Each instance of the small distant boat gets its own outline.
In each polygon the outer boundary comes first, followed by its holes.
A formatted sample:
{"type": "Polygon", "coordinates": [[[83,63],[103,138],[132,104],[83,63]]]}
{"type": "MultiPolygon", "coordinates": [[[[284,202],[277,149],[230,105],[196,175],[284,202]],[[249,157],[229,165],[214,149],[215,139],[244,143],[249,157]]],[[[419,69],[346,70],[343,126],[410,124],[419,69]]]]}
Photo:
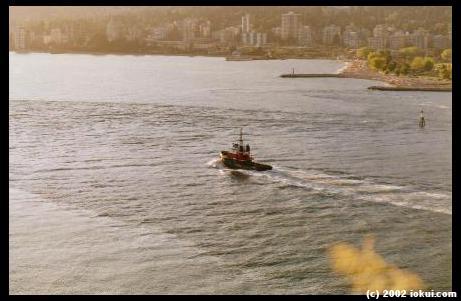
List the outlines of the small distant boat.
{"type": "Polygon", "coordinates": [[[220,156],[222,163],[227,167],[231,169],[240,169],[262,171],[271,170],[272,166],[265,164],[254,162],[250,152],[250,148],[249,143],[244,147],[242,129],[240,129],[240,137],[238,143],[234,143],[232,151],[221,151],[220,156]]]}

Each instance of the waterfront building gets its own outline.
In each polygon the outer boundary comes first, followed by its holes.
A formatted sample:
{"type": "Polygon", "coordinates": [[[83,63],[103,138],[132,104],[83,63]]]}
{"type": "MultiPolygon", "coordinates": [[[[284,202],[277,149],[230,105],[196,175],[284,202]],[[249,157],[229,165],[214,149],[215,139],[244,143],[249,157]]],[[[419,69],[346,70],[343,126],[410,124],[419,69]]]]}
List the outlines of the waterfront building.
{"type": "Polygon", "coordinates": [[[250,33],[250,32],[252,28],[250,20],[250,16],[249,14],[245,14],[242,18],[242,34],[245,33],[250,33]]]}
{"type": "Polygon", "coordinates": [[[436,49],[445,49],[450,47],[449,42],[450,42],[448,37],[441,35],[435,35],[433,38],[433,47],[436,49]]]}
{"type": "Polygon", "coordinates": [[[44,35],[42,36],[43,44],[47,45],[49,44],[60,45],[69,43],[69,36],[68,34],[63,32],[60,28],[53,28],[48,35],[44,35]]]}
{"type": "Polygon", "coordinates": [[[172,28],[167,25],[164,26],[154,27],[150,29],[148,34],[147,36],[149,40],[157,41],[158,40],[166,40],[167,38],[168,33],[172,30],[172,28]]]}
{"type": "Polygon", "coordinates": [[[346,26],[342,35],[342,41],[344,46],[349,48],[356,49],[364,45],[366,40],[369,36],[369,31],[367,30],[362,29],[358,27],[353,24],[350,24],[346,26]]]}
{"type": "Polygon", "coordinates": [[[265,33],[250,31],[252,32],[246,33],[242,33],[242,44],[245,46],[253,46],[260,47],[266,44],[267,44],[267,33],[265,33]]]}
{"type": "Polygon", "coordinates": [[[182,21],[182,33],[183,41],[184,41],[188,42],[193,40],[195,38],[195,34],[197,26],[197,19],[187,18],[182,21]]]}
{"type": "Polygon", "coordinates": [[[414,33],[408,36],[408,43],[410,46],[414,46],[417,47],[421,49],[425,49],[429,48],[431,40],[432,40],[430,35],[428,34],[414,33]]]}
{"type": "Polygon", "coordinates": [[[345,47],[354,49],[359,48],[361,43],[360,39],[361,37],[359,32],[359,28],[352,24],[346,26],[343,32],[342,37],[342,42],[345,47]]]}
{"type": "Polygon", "coordinates": [[[247,33],[242,33],[241,36],[241,41],[243,45],[247,45],[248,43],[249,38],[247,33]]]}
{"type": "Polygon", "coordinates": [[[298,43],[303,46],[312,46],[313,42],[311,26],[302,26],[299,28],[298,37],[298,43]]]}
{"type": "Polygon", "coordinates": [[[356,49],[360,47],[360,40],[358,32],[352,31],[346,31],[343,35],[343,45],[349,48],[356,49]]]}
{"type": "Polygon", "coordinates": [[[199,31],[200,37],[208,38],[211,37],[211,22],[208,20],[204,21],[201,21],[199,24],[199,31]]]}
{"type": "Polygon", "coordinates": [[[301,14],[290,12],[288,13],[282,14],[281,29],[281,37],[284,41],[291,38],[296,39],[298,38],[298,33],[300,25],[300,20],[301,14]]]}
{"type": "Polygon", "coordinates": [[[408,43],[410,46],[414,46],[419,48],[421,49],[425,49],[430,48],[432,40],[432,37],[427,30],[420,28],[419,29],[414,31],[411,35],[408,36],[408,43]]]}
{"type": "Polygon", "coordinates": [[[255,32],[250,32],[246,34],[248,36],[247,41],[247,45],[255,45],[256,41],[256,37],[257,33],[255,32]]]}
{"type": "Polygon", "coordinates": [[[233,26],[225,28],[224,29],[212,32],[212,38],[219,41],[221,44],[232,45],[236,45],[237,39],[237,37],[240,32],[241,28],[236,26],[233,26]]]}
{"type": "Polygon", "coordinates": [[[13,36],[13,48],[16,50],[24,50],[26,47],[26,31],[24,27],[20,26],[18,27],[16,27],[12,34],[13,36]]]}
{"type": "Polygon", "coordinates": [[[106,35],[107,41],[112,42],[120,39],[122,34],[122,26],[120,22],[111,17],[107,25],[106,26],[106,35]]]}
{"type": "Polygon", "coordinates": [[[261,47],[266,44],[267,44],[267,33],[262,33],[258,32],[256,35],[256,47],[261,47]]]}
{"type": "Polygon", "coordinates": [[[202,38],[210,38],[212,33],[211,32],[211,22],[207,20],[203,20],[192,18],[187,18],[178,23],[181,30],[182,36],[182,40],[187,42],[191,42],[197,39],[202,38]]]}
{"type": "Polygon", "coordinates": [[[282,31],[281,27],[274,27],[273,29],[272,27],[272,31],[271,29],[273,35],[278,38],[282,37],[281,36],[282,31]]]}
{"type": "Polygon", "coordinates": [[[368,40],[368,46],[373,49],[378,50],[386,49],[387,45],[387,38],[384,36],[380,36],[382,37],[369,37],[368,40]]]}
{"type": "Polygon", "coordinates": [[[358,32],[359,34],[361,46],[363,46],[367,44],[368,39],[372,34],[372,32],[368,29],[364,28],[360,28],[358,32]]]}
{"type": "Polygon", "coordinates": [[[29,31],[26,35],[27,44],[30,45],[36,45],[36,44],[41,42],[42,40],[42,36],[37,33],[38,32],[33,31],[29,31]]]}
{"type": "Polygon", "coordinates": [[[69,38],[75,46],[76,45],[81,46],[85,46],[89,43],[90,39],[90,36],[93,34],[90,29],[86,27],[84,23],[80,21],[77,21],[73,24],[72,29],[72,34],[69,38]]]}
{"type": "Polygon", "coordinates": [[[407,43],[407,36],[404,34],[400,32],[398,32],[391,36],[389,36],[389,48],[395,50],[397,50],[405,47],[407,43]]]}
{"type": "Polygon", "coordinates": [[[341,28],[339,26],[333,25],[329,25],[324,28],[322,32],[322,40],[323,44],[328,45],[332,45],[336,43],[340,43],[341,28]]]}
{"type": "Polygon", "coordinates": [[[256,44],[257,34],[256,32],[251,32],[250,35],[249,43],[250,45],[254,45],[256,44]]]}

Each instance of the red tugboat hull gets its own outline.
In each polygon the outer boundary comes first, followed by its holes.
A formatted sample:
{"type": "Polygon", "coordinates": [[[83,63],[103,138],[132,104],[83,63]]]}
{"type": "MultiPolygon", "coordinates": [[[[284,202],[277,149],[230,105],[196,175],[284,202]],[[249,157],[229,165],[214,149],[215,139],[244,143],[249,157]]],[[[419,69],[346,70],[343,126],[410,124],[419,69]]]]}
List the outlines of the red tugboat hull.
{"type": "Polygon", "coordinates": [[[241,128],[240,130],[240,136],[238,142],[233,144],[233,151],[221,151],[220,156],[221,160],[225,166],[231,169],[240,169],[249,170],[262,171],[271,170],[272,166],[260,163],[254,162],[250,152],[250,148],[249,144],[244,145],[243,138],[243,133],[241,128]]]}
{"type": "Polygon", "coordinates": [[[231,169],[238,169],[251,170],[262,171],[271,170],[272,166],[265,164],[254,162],[250,160],[252,159],[240,159],[236,158],[235,154],[232,153],[227,151],[221,151],[220,155],[221,159],[221,160],[225,166],[231,169]]]}

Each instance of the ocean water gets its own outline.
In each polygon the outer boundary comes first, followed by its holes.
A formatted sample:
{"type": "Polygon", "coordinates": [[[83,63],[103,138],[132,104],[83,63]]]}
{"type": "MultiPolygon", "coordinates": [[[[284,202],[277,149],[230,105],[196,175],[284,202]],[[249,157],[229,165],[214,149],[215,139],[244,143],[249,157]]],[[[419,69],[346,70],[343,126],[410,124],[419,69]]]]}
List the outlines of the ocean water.
{"type": "Polygon", "coordinates": [[[10,293],[66,293],[167,294],[176,293],[209,294],[341,294],[350,292],[349,282],[331,270],[326,251],[332,244],[343,241],[359,246],[366,234],[375,235],[377,252],[390,263],[418,274],[434,290],[451,290],[452,232],[452,93],[370,91],[365,88],[381,83],[365,80],[332,78],[310,79],[286,79],[277,76],[292,71],[306,73],[335,72],[343,66],[343,62],[328,60],[287,60],[228,62],[221,58],[204,57],[52,54],[10,54],[9,97],[9,259],[10,293]],[[241,127],[257,161],[273,165],[274,169],[266,172],[229,171],[218,160],[219,151],[229,149],[241,127]],[[425,111],[427,123],[424,129],[417,128],[420,109],[425,111]]]}

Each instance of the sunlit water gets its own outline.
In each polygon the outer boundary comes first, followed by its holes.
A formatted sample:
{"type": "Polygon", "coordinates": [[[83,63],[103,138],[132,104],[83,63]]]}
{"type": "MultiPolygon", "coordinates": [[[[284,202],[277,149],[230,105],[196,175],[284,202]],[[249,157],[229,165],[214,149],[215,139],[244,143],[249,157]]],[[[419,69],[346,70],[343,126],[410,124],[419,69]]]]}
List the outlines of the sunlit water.
{"type": "Polygon", "coordinates": [[[391,263],[419,274],[433,289],[451,290],[452,180],[452,93],[369,91],[366,87],[380,83],[363,80],[327,78],[319,79],[284,79],[277,76],[291,71],[307,73],[335,72],[344,65],[340,61],[298,60],[227,62],[223,58],[146,56],[18,54],[10,53],[9,165],[10,199],[10,293],[257,293],[332,294],[349,292],[348,282],[331,271],[325,249],[334,242],[345,241],[358,244],[366,233],[375,233],[377,251],[391,263]],[[257,160],[275,166],[268,172],[228,171],[217,160],[219,150],[228,149],[237,135],[239,127],[243,127],[257,160]],[[426,129],[417,128],[420,108],[426,112],[426,129]]]}

